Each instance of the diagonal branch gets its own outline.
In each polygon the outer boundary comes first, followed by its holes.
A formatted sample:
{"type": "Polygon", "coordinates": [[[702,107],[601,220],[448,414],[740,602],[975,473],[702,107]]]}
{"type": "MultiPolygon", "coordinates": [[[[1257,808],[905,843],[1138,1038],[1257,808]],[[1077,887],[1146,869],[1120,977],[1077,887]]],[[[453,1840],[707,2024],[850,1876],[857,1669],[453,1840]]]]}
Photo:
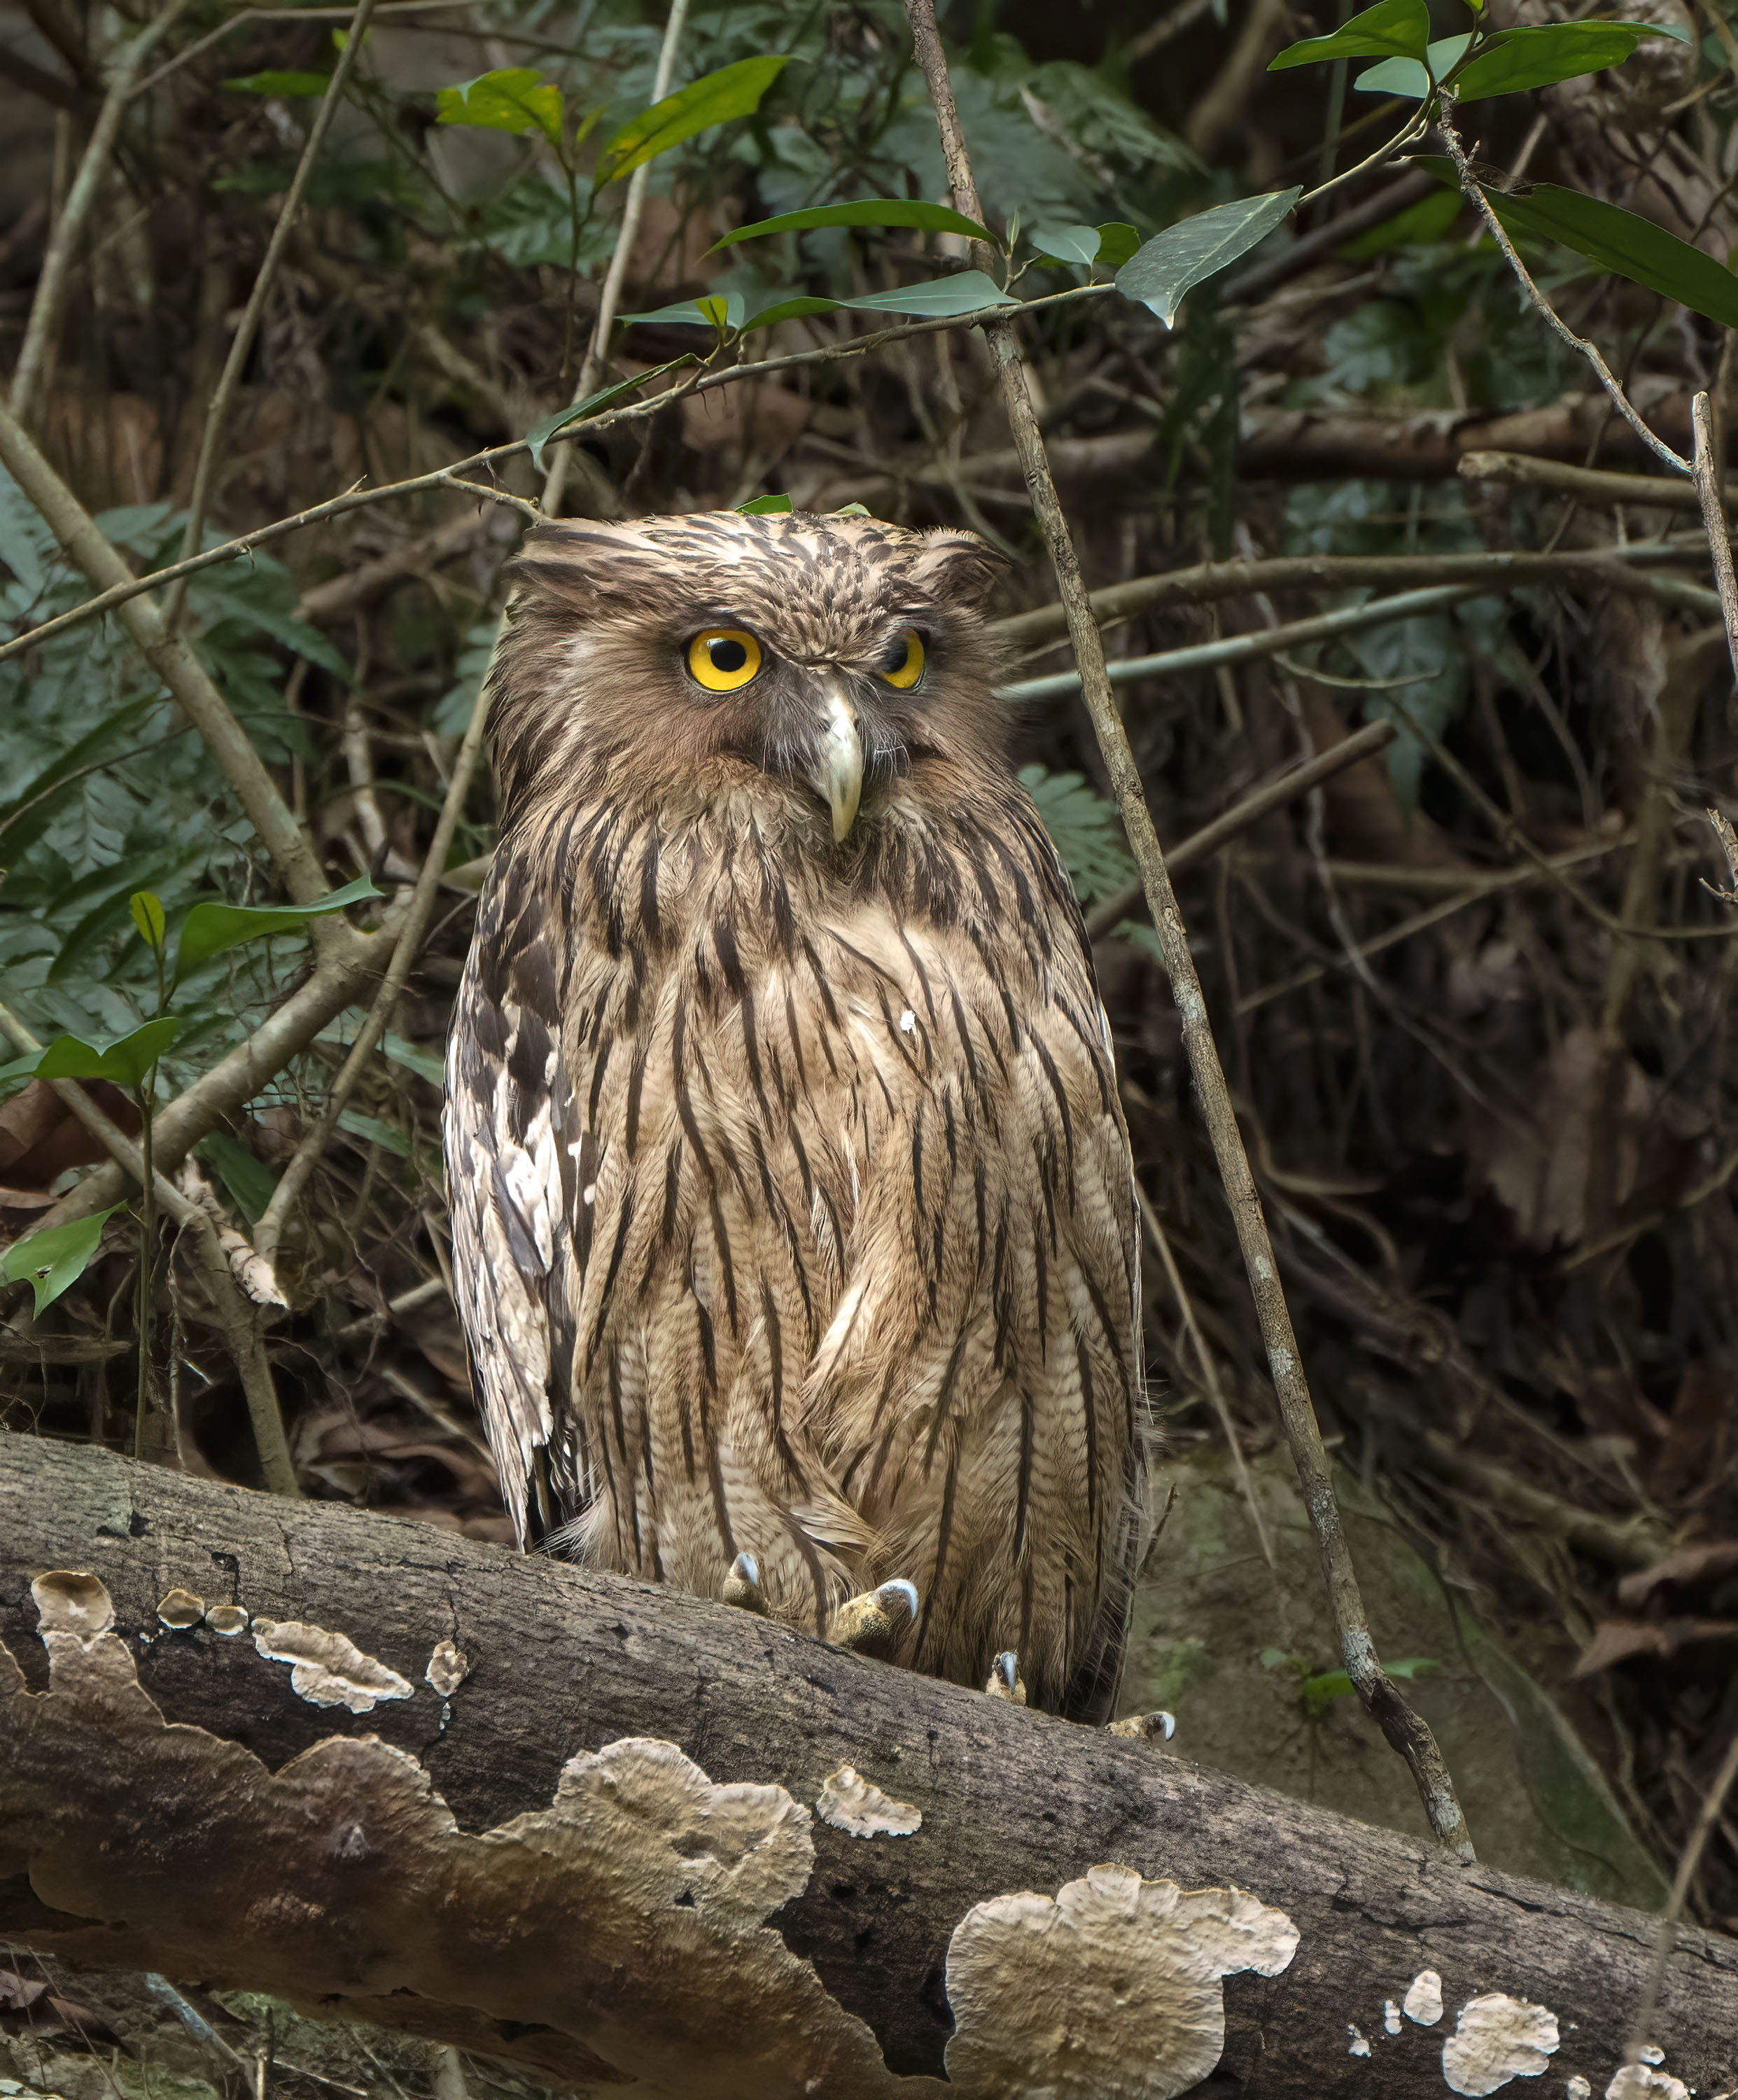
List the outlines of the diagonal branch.
{"type": "MultiPolygon", "coordinates": [[[[356,63],[377,0],[360,0],[276,223],[206,415],[183,540],[183,560],[197,551],[232,406],[276,276],[297,220],[311,175],[356,63]]],[[[178,627],[185,598],[185,580],[174,585],[161,614],[165,631],[172,634],[178,627]]]]}
{"type": "Polygon", "coordinates": [[[49,370],[69,286],[72,259],[98,196],[143,60],[185,8],[188,0],[168,0],[157,20],[135,35],[122,51],[75,178],[47,248],[11,386],[11,406],[20,423],[29,423],[37,404],[37,397],[49,370]]]}
{"type": "MultiPolygon", "coordinates": [[[[1198,973],[1126,730],[1118,712],[1071,535],[1058,499],[1012,324],[992,320],[984,328],[1030,494],[1056,571],[1087,706],[1144,883],[1151,915],[1181,1019],[1184,1041],[1245,1260],[1289,1445],[1312,1519],[1348,1672],[1366,1707],[1412,1770],[1433,1833],[1441,1844],[1466,1860],[1473,1857],[1467,1827],[1443,1757],[1427,1723],[1410,1708],[1383,1670],[1374,1649],[1273,1247],[1206,1012],[1198,973]]],[[[930,89],[955,209],[981,223],[983,217],[955,108],[932,0],[904,0],[918,60],[930,89]]]]}
{"type": "MultiPolygon", "coordinates": [[[[118,615],[133,640],[199,732],[227,778],[294,902],[312,903],[329,890],[317,858],[257,751],[187,642],[170,633],[158,608],[141,595],[121,603],[118,615]]],[[[0,402],[0,461],[52,531],[62,549],[99,591],[133,582],[121,557],[43,457],[10,406],[0,402]]]]}

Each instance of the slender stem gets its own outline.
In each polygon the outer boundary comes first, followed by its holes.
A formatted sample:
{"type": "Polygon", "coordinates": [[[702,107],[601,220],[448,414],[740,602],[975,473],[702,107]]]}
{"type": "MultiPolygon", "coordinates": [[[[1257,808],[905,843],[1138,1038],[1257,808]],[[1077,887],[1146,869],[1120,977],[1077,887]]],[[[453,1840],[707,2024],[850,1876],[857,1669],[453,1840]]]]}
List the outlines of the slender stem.
{"type": "Polygon", "coordinates": [[[1690,473],[1690,463],[1659,438],[1642,419],[1595,344],[1571,330],[1542,294],[1518,254],[1469,164],[1449,115],[1453,95],[1445,92],[1436,124],[1458,172],[1462,192],[1477,210],[1519,282],[1526,298],[1560,338],[1589,362],[1615,407],[1646,445],[1668,465],[1683,474],[1690,473]]]}
{"type": "MultiPolygon", "coordinates": [[[[642,213],[649,182],[649,164],[642,163],[630,175],[614,250],[604,281],[593,330],[571,399],[577,404],[593,390],[607,358],[608,345],[642,213]]],[[[668,95],[690,0],[671,0],[655,72],[651,102],[657,103],[668,95]]],[[[559,515],[571,463],[570,450],[565,446],[554,452],[545,474],[540,501],[544,514],[551,518],[559,515]]]]}
{"type": "Polygon", "coordinates": [[[20,422],[31,421],[52,359],[69,286],[72,258],[98,196],[119,135],[121,125],[145,58],[184,10],[188,0],[169,0],[157,20],[132,38],[122,51],[77,174],[49,241],[11,386],[11,405],[20,422]]]}
{"type": "Polygon", "coordinates": [[[1709,1838],[1738,1779],[1738,1732],[1735,1732],[1719,1768],[1702,1802],[1696,1820],[1682,1852],[1666,1904],[1658,1925],[1653,1961],[1633,2024],[1627,2061],[1639,2066],[1647,2046],[1686,1898],[1709,1838]]]}
{"type": "Polygon", "coordinates": [[[155,1172],[152,1150],[152,1125],[155,1105],[156,1068],[154,1063],[139,1091],[136,1101],[141,1119],[141,1209],[136,1326],[139,1357],[134,1447],[135,1458],[143,1456],[144,1426],[151,1405],[150,1370],[152,1295],[156,1224],[155,1206],[155,1172]]]}
{"type": "Polygon", "coordinates": [[[1350,168],[1326,181],[1299,198],[1294,210],[1298,212],[1366,171],[1383,163],[1405,146],[1428,130],[1433,113],[1429,104],[1414,113],[1400,131],[1374,152],[1350,168]]]}
{"type": "MultiPolygon", "coordinates": [[[[1056,574],[1087,708],[1144,884],[1162,957],[1180,1014],[1184,1045],[1245,1259],[1284,1425],[1315,1532],[1348,1672],[1370,1711],[1413,1771],[1431,1827],[1440,1842],[1464,1860],[1472,1856],[1471,1842],[1446,1766],[1427,1725],[1409,1707],[1380,1665],[1370,1635],[1265,1220],[1216,1048],[1188,938],[1123,723],[1118,713],[1071,536],[1058,499],[1012,325],[992,320],[984,328],[1027,485],[1056,574]]],[[[930,90],[955,208],[981,223],[982,216],[930,0],[903,0],[917,57],[930,90]]]]}
{"type": "MultiPolygon", "coordinates": [[[[200,1206],[190,1201],[153,1166],[150,1184],[157,1205],[192,1235],[194,1254],[205,1275],[207,1295],[243,1386],[265,1484],[269,1492],[293,1498],[300,1493],[276,1393],[270,1361],[249,1308],[244,1306],[236,1278],[213,1220],[200,1206]]],[[[106,1201],[118,1200],[126,1188],[122,1175],[143,1188],[146,1169],[142,1152],[77,1082],[61,1080],[47,1083],[68,1109],[112,1155],[117,1179],[104,1192],[106,1201]]],[[[0,1030],[21,1053],[41,1048],[40,1042],[0,1003],[0,1030]]],[[[69,1197],[38,1223],[43,1231],[61,1222],[69,1197]]],[[[67,1212],[67,1217],[88,1215],[104,1204],[99,1199],[67,1212]]],[[[90,1189],[95,1177],[88,1177],[74,1195],[90,1189]]]]}
{"type": "Polygon", "coordinates": [[[268,1264],[275,1264],[287,1219],[331,1138],[345,1106],[388,1026],[416,959],[434,907],[440,880],[483,745],[488,707],[489,682],[483,681],[454,765],[444,802],[389,964],[368,1015],[333,1085],[320,1116],[300,1141],[254,1233],[255,1248],[268,1264]]]}
{"type": "MultiPolygon", "coordinates": [[[[218,461],[223,453],[231,412],[279,267],[296,223],[311,174],[360,55],[368,25],[378,0],[360,0],[279,214],[205,417],[182,544],[183,559],[198,551],[218,461]]],[[[185,581],[174,584],[161,614],[166,632],[172,634],[179,625],[185,599],[185,581]]]]}
{"type": "Polygon", "coordinates": [[[1738,675],[1738,576],[1735,576],[1733,558],[1721,489],[1721,464],[1714,443],[1712,409],[1708,392],[1698,391],[1692,399],[1693,473],[1735,673],[1738,675]]]}

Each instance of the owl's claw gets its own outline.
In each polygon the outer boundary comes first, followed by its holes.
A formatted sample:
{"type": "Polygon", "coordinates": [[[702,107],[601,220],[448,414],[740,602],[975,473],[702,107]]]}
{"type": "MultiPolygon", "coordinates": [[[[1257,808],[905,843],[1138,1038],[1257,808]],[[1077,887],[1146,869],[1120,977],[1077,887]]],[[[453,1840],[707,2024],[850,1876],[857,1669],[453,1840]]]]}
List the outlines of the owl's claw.
{"type": "Polygon", "coordinates": [[[990,1677],[984,1688],[986,1694],[1021,1706],[1027,1704],[1026,1688],[1019,1674],[1017,1654],[1014,1650],[1001,1652],[995,1658],[990,1677]]]}
{"type": "Polygon", "coordinates": [[[1121,1736],[1149,1741],[1168,1742],[1174,1736],[1176,1727],[1175,1717],[1167,1710],[1158,1710],[1128,1715],[1106,1725],[1106,1732],[1121,1736]]]}
{"type": "Polygon", "coordinates": [[[829,1642],[871,1657],[885,1657],[918,1615],[919,1595],[914,1583],[900,1577],[880,1585],[876,1590],[855,1595],[836,1608],[828,1618],[826,1637],[829,1642]]]}
{"type": "Polygon", "coordinates": [[[757,1563],[751,1554],[743,1552],[737,1554],[721,1590],[721,1601],[764,1615],[768,1613],[768,1602],[761,1584],[757,1563]]]}

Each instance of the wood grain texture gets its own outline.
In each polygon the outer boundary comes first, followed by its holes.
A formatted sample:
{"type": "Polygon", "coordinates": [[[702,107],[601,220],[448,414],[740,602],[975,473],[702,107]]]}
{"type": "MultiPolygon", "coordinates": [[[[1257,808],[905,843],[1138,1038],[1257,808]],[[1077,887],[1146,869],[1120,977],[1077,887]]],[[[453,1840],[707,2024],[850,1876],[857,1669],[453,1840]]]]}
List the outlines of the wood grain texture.
{"type": "MultiPolygon", "coordinates": [[[[975,1904],[1022,1889],[1051,1895],[1105,1861],[1184,1884],[1235,1886],[1286,1912],[1302,1936],[1295,1959],[1274,1979],[1235,1974],[1225,1983],[1226,2040],[1216,2089],[1319,2094],[1353,2076],[1372,2095],[1442,2093],[1441,2045],[1468,1999],[1498,1991],[1551,2008],[1564,2036],[1549,2080],[1581,2075],[1601,2093],[1617,2070],[1654,1943],[1651,1919],[1530,1882],[1446,1864],[1430,1845],[1343,1820],[1131,1743],[848,1654],[747,1613],[344,1508],[285,1502],[46,1441],[0,1435],[0,1635],[35,1694],[47,1679],[29,1581],[51,1567],[90,1569],[107,1585],[143,1687],[166,1716],[253,1750],[273,1772],[318,1741],[375,1736],[419,1759],[465,1831],[547,1807],[566,1760],[634,1735],[676,1743],[712,1782],[778,1783],[808,1804],[841,1763],[923,1812],[914,1838],[863,1840],[816,1822],[814,1872],[774,1920],[790,1952],[812,1962],[826,1991],[874,2029],[892,2073],[937,2075],[951,2023],[942,1967],[953,1930],[975,1904]],[[309,1705],[247,1639],[163,1632],[156,1605],[178,1586],[204,1599],[340,1631],[417,1689],[363,1716],[309,1705]],[[1442,1975],[1443,2024],[1384,2036],[1381,2009],[1427,1966],[1442,1975]],[[450,1639],[470,1663],[446,1705],[423,1675],[436,1643],[450,1639]],[[1371,2038],[1371,2058],[1348,2062],[1349,2027],[1371,2038]]],[[[1706,2096],[1738,2083],[1738,1943],[1686,1929],[1671,1963],[1656,2033],[1670,2071],[1706,2096]]],[[[12,1782],[17,1735],[0,1741],[0,1937],[65,1948],[81,1921],[50,1914],[25,1873],[33,1839],[12,1782]]],[[[466,2045],[515,2051],[510,2025],[473,2007],[455,2010],[447,2030],[466,2045]]],[[[68,1758],[68,1793],[93,1784],[90,1770],[68,1758]]],[[[151,1921],[132,1919],[133,1945],[149,1946],[151,1921]]],[[[272,1976],[254,1974],[219,1979],[272,1988],[272,1976]]],[[[440,2019],[425,2003],[413,2014],[425,2032],[440,2019]]],[[[162,1802],[165,1829],[189,1805],[162,1802]]]]}

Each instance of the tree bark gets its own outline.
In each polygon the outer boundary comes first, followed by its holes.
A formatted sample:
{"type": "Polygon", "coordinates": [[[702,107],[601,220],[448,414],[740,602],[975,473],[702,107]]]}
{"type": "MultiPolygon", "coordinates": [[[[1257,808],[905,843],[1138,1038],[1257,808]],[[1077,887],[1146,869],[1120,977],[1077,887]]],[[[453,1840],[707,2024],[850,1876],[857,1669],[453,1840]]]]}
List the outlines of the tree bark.
{"type": "MultiPolygon", "coordinates": [[[[1431,1845],[1342,1820],[1121,1739],[859,1658],[742,1612],[346,1508],[279,1500],[19,1435],[0,1440],[0,1937],[66,1958],[276,1993],[317,2014],[377,2020],[533,2065],[563,2084],[676,2095],[1170,2095],[1213,2076],[1218,2089],[1313,2096],[1354,2082],[1372,2096],[1493,2091],[1517,2073],[1585,2079],[1600,2094],[1618,2071],[1656,1942],[1650,1917],[1445,1858],[1431,1845]],[[1384,2021],[1424,1970],[1440,1975],[1440,2022],[1384,2021]],[[1457,2023],[1469,2001],[1506,1997],[1457,2023]]],[[[1656,2033],[1669,2071],[1706,2096],[1738,2083],[1738,1943],[1683,1928],[1668,1967],[1656,2033]]]]}

